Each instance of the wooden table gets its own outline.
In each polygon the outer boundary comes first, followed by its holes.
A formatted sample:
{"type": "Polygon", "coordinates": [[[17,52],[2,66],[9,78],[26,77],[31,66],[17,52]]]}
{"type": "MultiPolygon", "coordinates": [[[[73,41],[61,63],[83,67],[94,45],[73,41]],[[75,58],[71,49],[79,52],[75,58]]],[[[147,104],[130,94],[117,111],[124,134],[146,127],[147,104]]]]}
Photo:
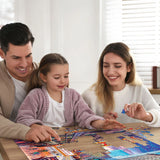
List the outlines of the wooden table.
{"type": "Polygon", "coordinates": [[[0,138],[0,151],[3,159],[6,160],[28,160],[28,159],[20,148],[18,147],[14,141],[10,139],[0,138]]]}
{"type": "MultiPolygon", "coordinates": [[[[13,140],[10,139],[0,138],[0,148],[1,154],[4,160],[26,160],[28,159],[23,152],[16,144],[13,140]]],[[[160,135],[159,137],[160,132],[160,128],[151,128],[150,132],[155,136],[152,136],[146,137],[150,140],[156,143],[160,144],[160,135]]],[[[146,125],[142,123],[133,123],[129,124],[126,124],[126,127],[131,128],[129,127],[135,128],[144,126],[145,127],[146,125]]],[[[58,130],[56,131],[60,134],[64,131],[62,130],[58,130]]],[[[112,137],[112,134],[111,135],[112,137]]]]}

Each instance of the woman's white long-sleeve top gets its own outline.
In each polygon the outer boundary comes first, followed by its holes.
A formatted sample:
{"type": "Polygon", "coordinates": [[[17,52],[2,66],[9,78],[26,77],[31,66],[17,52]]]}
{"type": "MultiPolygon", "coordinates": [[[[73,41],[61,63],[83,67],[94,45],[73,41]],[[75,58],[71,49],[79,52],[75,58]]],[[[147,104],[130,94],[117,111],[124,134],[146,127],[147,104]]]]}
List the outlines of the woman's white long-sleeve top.
{"type": "MultiPolygon", "coordinates": [[[[152,122],[144,122],[150,126],[155,127],[160,127],[160,107],[154,99],[148,90],[144,85],[131,85],[127,84],[122,90],[113,92],[115,103],[115,107],[114,112],[118,112],[118,116],[117,120],[122,123],[127,123],[142,122],[142,121],[128,117],[126,114],[123,114],[121,113],[123,108],[124,108],[125,104],[139,103],[143,104],[143,106],[147,112],[149,112],[152,114],[153,118],[152,122]]],[[[93,87],[88,89],[82,94],[82,96],[86,102],[93,111],[95,113],[98,115],[103,116],[104,114],[102,104],[98,101],[93,87]]]]}

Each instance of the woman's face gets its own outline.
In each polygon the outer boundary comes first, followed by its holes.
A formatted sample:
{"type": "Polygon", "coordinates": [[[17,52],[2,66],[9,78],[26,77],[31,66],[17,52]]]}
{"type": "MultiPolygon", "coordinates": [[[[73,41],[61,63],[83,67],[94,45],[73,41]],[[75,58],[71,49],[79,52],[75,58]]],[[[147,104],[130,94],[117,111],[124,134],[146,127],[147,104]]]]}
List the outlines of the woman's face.
{"type": "Polygon", "coordinates": [[[111,52],[109,53],[108,53],[104,56],[103,61],[103,74],[106,79],[111,86],[114,91],[118,91],[124,88],[125,86],[125,79],[128,71],[129,73],[130,71],[130,67],[128,66],[127,65],[125,61],[119,56],[111,52]]]}

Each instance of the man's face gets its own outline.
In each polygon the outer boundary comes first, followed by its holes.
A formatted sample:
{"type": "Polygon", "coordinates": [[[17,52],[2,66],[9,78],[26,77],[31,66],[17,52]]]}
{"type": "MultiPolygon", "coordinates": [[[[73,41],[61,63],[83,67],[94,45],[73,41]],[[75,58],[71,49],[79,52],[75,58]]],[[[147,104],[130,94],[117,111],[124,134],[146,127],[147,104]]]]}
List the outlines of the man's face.
{"type": "Polygon", "coordinates": [[[9,72],[14,78],[25,82],[28,78],[30,75],[32,71],[33,66],[32,61],[32,46],[31,42],[30,42],[25,45],[21,46],[14,45],[10,43],[9,44],[9,49],[6,53],[6,55],[1,49],[1,57],[5,60],[7,69],[9,72]]]}

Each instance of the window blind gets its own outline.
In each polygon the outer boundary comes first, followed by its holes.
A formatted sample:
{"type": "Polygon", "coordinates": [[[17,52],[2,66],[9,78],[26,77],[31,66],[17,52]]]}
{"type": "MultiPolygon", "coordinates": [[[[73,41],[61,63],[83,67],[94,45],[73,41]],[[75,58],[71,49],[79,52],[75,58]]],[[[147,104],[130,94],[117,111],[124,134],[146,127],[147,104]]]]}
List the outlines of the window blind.
{"type": "Polygon", "coordinates": [[[131,52],[136,63],[136,69],[138,74],[144,83],[148,88],[152,88],[152,66],[160,66],[160,0],[111,0],[113,1],[107,0],[101,0],[101,23],[102,31],[101,35],[102,41],[102,47],[103,47],[112,42],[122,41],[128,45],[131,50],[131,52]]]}

